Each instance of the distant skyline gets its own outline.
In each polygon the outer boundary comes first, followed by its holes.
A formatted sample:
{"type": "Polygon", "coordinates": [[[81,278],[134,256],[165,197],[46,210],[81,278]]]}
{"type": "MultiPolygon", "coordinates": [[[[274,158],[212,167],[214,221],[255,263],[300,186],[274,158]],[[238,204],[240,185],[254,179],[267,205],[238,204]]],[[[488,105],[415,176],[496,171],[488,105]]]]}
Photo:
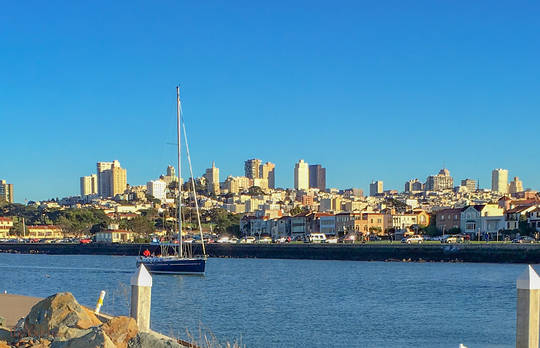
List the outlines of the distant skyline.
{"type": "Polygon", "coordinates": [[[141,185],[165,172],[168,164],[175,164],[175,85],[180,85],[195,175],[200,176],[215,161],[223,181],[227,175],[243,176],[245,159],[259,158],[276,164],[276,187],[294,187],[293,170],[298,159],[325,167],[327,187],[343,188],[358,187],[368,193],[371,180],[383,180],[385,189],[403,190],[404,181],[416,178],[422,181],[446,166],[457,183],[466,178],[479,179],[482,188],[491,188],[491,171],[496,168],[507,168],[509,180],[518,175],[526,188],[540,189],[540,149],[536,140],[540,124],[538,91],[540,86],[538,3],[493,2],[489,1],[441,3],[423,1],[342,2],[338,3],[316,2],[229,3],[221,1],[195,3],[168,1],[159,2],[5,3],[0,14],[0,77],[0,123],[2,127],[0,178],[14,185],[15,202],[79,195],[79,177],[95,173],[96,162],[118,160],[127,171],[127,182],[132,185],[141,185]]]}

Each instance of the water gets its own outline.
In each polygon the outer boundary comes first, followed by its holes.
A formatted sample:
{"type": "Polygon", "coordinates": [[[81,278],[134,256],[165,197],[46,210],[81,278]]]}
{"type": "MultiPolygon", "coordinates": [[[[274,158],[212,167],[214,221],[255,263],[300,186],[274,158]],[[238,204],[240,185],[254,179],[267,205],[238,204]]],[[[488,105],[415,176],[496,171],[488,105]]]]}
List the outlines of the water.
{"type": "MultiPolygon", "coordinates": [[[[210,330],[221,342],[239,340],[248,347],[413,347],[417,348],[458,347],[460,342],[470,347],[513,347],[515,339],[516,278],[525,269],[525,265],[430,263],[397,263],[296,260],[233,259],[209,259],[206,277],[155,275],[152,293],[152,328],[163,333],[185,337],[186,328],[197,337],[200,327],[210,330]]],[[[93,307],[102,289],[107,291],[103,311],[116,315],[128,315],[129,282],[135,263],[135,257],[99,256],[67,256],[0,254],[0,291],[43,297],[62,291],[71,291],[81,303],[93,307]]]]}

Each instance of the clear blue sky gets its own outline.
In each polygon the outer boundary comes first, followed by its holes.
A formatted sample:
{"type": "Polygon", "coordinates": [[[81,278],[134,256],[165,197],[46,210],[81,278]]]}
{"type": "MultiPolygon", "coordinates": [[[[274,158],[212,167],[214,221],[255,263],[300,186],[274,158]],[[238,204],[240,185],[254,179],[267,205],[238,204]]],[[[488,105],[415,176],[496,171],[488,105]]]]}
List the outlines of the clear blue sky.
{"type": "Polygon", "coordinates": [[[522,178],[525,186],[540,190],[539,134],[540,126],[540,38],[539,3],[535,1],[377,1],[373,2],[283,1],[262,2],[244,1],[161,1],[36,1],[3,3],[0,9],[0,114],[2,159],[0,163],[0,177],[15,185],[15,201],[35,200],[79,194],[79,177],[95,172],[95,162],[118,159],[128,172],[128,182],[136,186],[160,175],[174,158],[174,143],[175,85],[181,84],[184,110],[191,141],[194,169],[198,176],[215,160],[223,180],[227,175],[243,175],[243,160],[254,157],[276,163],[277,186],[292,187],[294,163],[300,158],[327,167],[327,185],[338,188],[359,187],[366,189],[373,178],[385,181],[385,188],[403,189],[404,182],[411,178],[424,179],[446,165],[457,181],[467,177],[479,178],[483,187],[489,187],[491,170],[501,167],[522,178]]]}

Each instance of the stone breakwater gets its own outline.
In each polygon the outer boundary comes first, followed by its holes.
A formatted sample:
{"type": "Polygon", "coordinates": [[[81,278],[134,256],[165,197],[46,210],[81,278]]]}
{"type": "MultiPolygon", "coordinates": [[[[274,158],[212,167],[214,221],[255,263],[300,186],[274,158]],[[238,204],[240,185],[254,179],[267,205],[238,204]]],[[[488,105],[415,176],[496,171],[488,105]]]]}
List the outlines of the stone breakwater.
{"type": "Polygon", "coordinates": [[[20,319],[15,327],[9,329],[0,327],[0,348],[8,347],[65,348],[125,348],[162,347],[180,348],[193,346],[186,342],[180,342],[151,331],[141,331],[133,318],[123,316],[111,317],[96,315],[91,311],[79,304],[71,293],[66,292],[53,295],[36,303],[25,317],[20,319]]]}
{"type": "MultiPolygon", "coordinates": [[[[398,243],[392,244],[256,244],[210,244],[206,246],[207,254],[211,257],[242,258],[306,259],[329,260],[378,261],[445,262],[475,262],[498,263],[540,263],[540,245],[504,244],[439,244],[405,245],[398,243]]],[[[66,255],[74,254],[99,255],[118,255],[131,256],[140,255],[146,248],[155,253],[159,251],[159,246],[147,244],[88,244],[84,245],[74,244],[7,244],[0,244],[0,252],[23,253],[36,253],[66,255]]],[[[194,243],[193,248],[195,253],[200,253],[200,245],[194,243]]]]}

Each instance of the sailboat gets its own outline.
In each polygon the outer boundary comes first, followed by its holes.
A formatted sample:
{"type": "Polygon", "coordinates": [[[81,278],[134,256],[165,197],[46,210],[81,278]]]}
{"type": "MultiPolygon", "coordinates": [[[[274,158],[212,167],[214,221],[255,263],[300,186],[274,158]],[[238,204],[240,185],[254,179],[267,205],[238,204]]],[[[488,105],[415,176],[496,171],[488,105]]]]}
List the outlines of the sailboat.
{"type": "Polygon", "coordinates": [[[184,251],[184,244],[182,238],[182,186],[179,181],[178,189],[177,204],[178,215],[177,219],[178,223],[178,245],[173,244],[174,254],[168,255],[170,245],[162,245],[162,251],[160,256],[152,256],[146,255],[140,256],[137,260],[137,268],[142,263],[150,273],[163,274],[197,274],[202,275],[205,273],[206,255],[204,242],[196,193],[193,173],[190,156],[186,130],[183,122],[179,90],[179,86],[176,87],[177,97],[177,142],[178,164],[178,178],[181,179],[181,135],[183,129],[187,157],[191,176],[191,180],[201,240],[202,252],[202,256],[193,256],[191,245],[184,251]]]}

